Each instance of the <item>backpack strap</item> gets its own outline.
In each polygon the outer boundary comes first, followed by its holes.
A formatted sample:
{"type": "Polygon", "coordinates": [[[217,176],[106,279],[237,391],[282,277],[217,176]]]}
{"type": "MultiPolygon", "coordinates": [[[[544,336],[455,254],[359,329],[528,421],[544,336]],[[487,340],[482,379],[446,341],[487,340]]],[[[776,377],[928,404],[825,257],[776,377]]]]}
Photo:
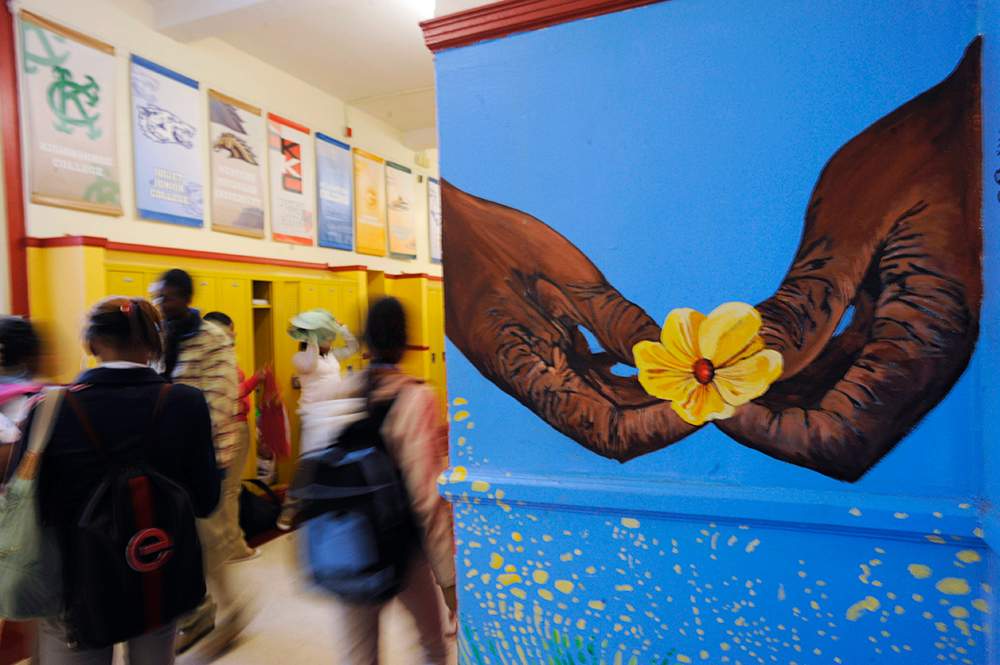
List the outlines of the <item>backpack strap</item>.
{"type": "MultiPolygon", "coordinates": [[[[106,456],[107,450],[103,442],[86,411],[73,392],[67,391],[66,400],[74,412],[87,437],[97,452],[106,456]]],[[[173,385],[165,382],[160,389],[149,426],[151,437],[155,432],[167,395],[173,385]]]]}
{"type": "Polygon", "coordinates": [[[16,472],[17,477],[26,480],[32,480],[37,476],[43,454],[47,446],[60,410],[61,403],[68,392],[65,388],[59,387],[46,390],[40,404],[38,416],[33,420],[27,448],[16,472]]]}

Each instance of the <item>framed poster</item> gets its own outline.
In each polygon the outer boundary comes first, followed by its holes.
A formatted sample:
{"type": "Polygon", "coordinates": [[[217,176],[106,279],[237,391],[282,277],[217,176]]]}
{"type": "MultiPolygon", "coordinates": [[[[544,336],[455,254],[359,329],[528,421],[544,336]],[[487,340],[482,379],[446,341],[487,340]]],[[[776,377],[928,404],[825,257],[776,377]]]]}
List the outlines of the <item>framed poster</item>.
{"type": "Polygon", "coordinates": [[[428,217],[429,237],[430,257],[432,262],[442,263],[442,225],[441,202],[441,191],[439,179],[428,178],[427,194],[428,198],[428,217]]]}
{"type": "Polygon", "coordinates": [[[306,168],[303,149],[310,137],[310,129],[272,113],[268,115],[268,137],[270,157],[271,219],[272,240],[301,245],[314,245],[315,226],[313,217],[314,199],[313,191],[314,179],[310,169],[306,168]]]}
{"type": "Polygon", "coordinates": [[[258,238],[264,238],[264,178],[263,165],[264,123],[260,109],[213,90],[209,90],[211,157],[211,186],[212,228],[217,231],[258,238]]]}
{"type": "Polygon", "coordinates": [[[139,218],[196,227],[203,226],[203,193],[199,127],[201,123],[199,103],[199,85],[197,81],[134,54],[131,59],[132,116],[136,205],[139,218]]]}
{"type": "Polygon", "coordinates": [[[316,153],[318,193],[317,206],[318,246],[347,250],[353,249],[352,189],[352,163],[350,146],[320,132],[316,132],[316,153]]]}
{"type": "Polygon", "coordinates": [[[25,147],[31,202],[109,215],[121,215],[119,173],[117,161],[115,82],[116,61],[114,47],[25,11],[19,13],[22,76],[20,91],[26,122],[26,142],[25,147]]]}
{"type": "Polygon", "coordinates": [[[413,214],[415,191],[415,184],[411,169],[393,162],[386,162],[386,190],[388,214],[389,250],[391,254],[416,259],[416,238],[413,214]]]}
{"type": "Polygon", "coordinates": [[[385,256],[387,243],[385,197],[385,160],[368,152],[355,148],[353,153],[355,205],[356,252],[376,256],[385,256]]]}

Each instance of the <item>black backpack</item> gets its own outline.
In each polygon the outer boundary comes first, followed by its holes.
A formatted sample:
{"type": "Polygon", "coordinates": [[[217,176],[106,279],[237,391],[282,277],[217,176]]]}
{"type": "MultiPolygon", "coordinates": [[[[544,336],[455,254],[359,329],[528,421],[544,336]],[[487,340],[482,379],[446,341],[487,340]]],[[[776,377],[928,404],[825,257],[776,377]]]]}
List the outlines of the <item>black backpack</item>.
{"type": "Polygon", "coordinates": [[[290,495],[301,502],[300,518],[305,521],[305,553],[313,580],[318,586],[350,603],[381,603],[394,597],[402,588],[413,551],[421,539],[401,473],[388,451],[380,432],[394,401],[376,405],[369,404],[367,416],[345,428],[328,448],[301,456],[290,495]]]}
{"type": "MultiPolygon", "coordinates": [[[[91,443],[108,464],[107,474],[89,499],[75,528],[71,529],[68,556],[64,562],[66,586],[66,621],[71,642],[82,649],[103,647],[135,637],[168,624],[199,605],[206,593],[202,563],[202,553],[190,499],[184,489],[147,465],[143,449],[110,454],[79,401],[69,391],[66,397],[91,443]]],[[[170,385],[166,383],[160,392],[145,440],[145,446],[155,444],[158,434],[157,425],[170,385]]]]}

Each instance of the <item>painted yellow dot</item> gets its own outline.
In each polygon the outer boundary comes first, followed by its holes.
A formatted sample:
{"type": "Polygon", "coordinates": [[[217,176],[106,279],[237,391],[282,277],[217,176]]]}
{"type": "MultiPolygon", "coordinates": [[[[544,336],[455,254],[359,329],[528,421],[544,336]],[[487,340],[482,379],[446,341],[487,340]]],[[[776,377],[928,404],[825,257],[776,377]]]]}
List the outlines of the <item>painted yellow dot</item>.
{"type": "Polygon", "coordinates": [[[462,422],[470,417],[470,412],[463,410],[456,413],[454,417],[456,422],[462,422]]]}
{"type": "Polygon", "coordinates": [[[594,610],[600,611],[604,610],[606,606],[604,602],[599,600],[592,600],[588,602],[588,607],[594,610]]]}
{"type": "Polygon", "coordinates": [[[566,580],[557,580],[554,584],[555,588],[561,592],[565,594],[571,594],[575,586],[573,582],[566,580]]]}
{"type": "Polygon", "coordinates": [[[924,597],[920,594],[915,594],[917,593],[911,595],[912,599],[916,602],[924,602],[924,597]]]}
{"type": "Polygon", "coordinates": [[[981,561],[981,556],[977,551],[973,550],[964,550],[956,553],[956,558],[965,563],[975,563],[981,561]]]}
{"type": "Polygon", "coordinates": [[[511,589],[511,594],[518,598],[523,600],[526,599],[526,593],[523,589],[515,587],[511,589]]]}
{"type": "Polygon", "coordinates": [[[849,607],[846,613],[846,618],[851,621],[857,621],[865,611],[874,612],[878,610],[881,606],[879,600],[872,596],[868,596],[849,607]]]}
{"type": "Polygon", "coordinates": [[[946,595],[966,595],[970,593],[970,588],[967,580],[960,578],[948,577],[940,580],[936,585],[937,590],[946,595]]]}
{"type": "Polygon", "coordinates": [[[896,605],[894,609],[895,614],[900,615],[904,614],[905,613],[905,609],[900,605],[896,605]]]}
{"type": "Polygon", "coordinates": [[[945,544],[945,539],[938,535],[928,535],[924,537],[929,541],[936,544],[945,544]]]}
{"type": "Polygon", "coordinates": [[[615,587],[616,591],[623,592],[629,592],[634,590],[632,585],[625,584],[623,585],[616,585],[615,587]]]}
{"type": "Polygon", "coordinates": [[[513,573],[507,573],[498,575],[497,580],[505,586],[509,586],[516,583],[520,583],[522,579],[519,574],[513,573]]]}
{"type": "Polygon", "coordinates": [[[468,400],[464,398],[460,397],[458,397],[453,400],[453,405],[458,406],[468,405],[468,400]]]}
{"type": "Polygon", "coordinates": [[[548,571],[543,570],[539,569],[534,571],[532,577],[535,582],[539,584],[544,584],[548,581],[549,577],[548,571]]]}
{"type": "Polygon", "coordinates": [[[862,515],[862,511],[858,508],[856,507],[852,507],[848,512],[849,512],[849,514],[855,517],[859,517],[862,515]]]}
{"type": "Polygon", "coordinates": [[[586,626],[586,620],[581,618],[577,620],[576,625],[577,629],[582,630],[584,630],[586,626]]]}
{"type": "Polygon", "coordinates": [[[520,542],[523,540],[523,536],[518,532],[512,532],[511,537],[515,542],[520,542]]]}
{"type": "Polygon", "coordinates": [[[490,567],[494,569],[500,569],[503,564],[503,557],[498,554],[492,553],[490,559],[490,567]]]}
{"type": "Polygon", "coordinates": [[[553,601],[554,597],[550,590],[544,589],[539,589],[538,593],[544,600],[553,601]]]}
{"type": "Polygon", "coordinates": [[[977,599],[972,602],[972,606],[979,611],[985,613],[989,613],[989,608],[987,602],[983,599],[977,599]]]}
{"type": "Polygon", "coordinates": [[[704,650],[700,651],[699,656],[701,660],[708,660],[710,656],[708,651],[707,650],[704,650]]]}
{"type": "Polygon", "coordinates": [[[692,662],[691,658],[686,655],[682,654],[678,654],[677,658],[678,662],[687,664],[692,663],[692,662]]]}
{"type": "Polygon", "coordinates": [[[949,613],[953,618],[960,619],[964,619],[969,617],[970,613],[966,608],[959,606],[955,606],[950,608],[949,613]]]}
{"type": "Polygon", "coordinates": [[[973,530],[973,535],[981,539],[984,537],[984,530],[980,527],[978,527],[973,530]]]}
{"type": "Polygon", "coordinates": [[[458,466],[453,469],[450,477],[450,481],[454,483],[464,481],[467,477],[467,469],[463,466],[458,466]]]}
{"type": "Polygon", "coordinates": [[[758,539],[754,539],[746,546],[745,551],[748,553],[753,553],[762,542],[758,539]]]}
{"type": "Polygon", "coordinates": [[[586,567],[585,570],[586,573],[591,575],[596,574],[596,567],[592,565],[586,567]]]}
{"type": "Polygon", "coordinates": [[[921,564],[910,564],[907,568],[910,574],[917,579],[926,579],[932,575],[932,571],[929,566],[921,564]]]}
{"type": "Polygon", "coordinates": [[[476,492],[486,492],[490,489],[490,485],[487,481],[477,480],[471,483],[471,489],[476,492]]]}
{"type": "Polygon", "coordinates": [[[626,528],[633,529],[639,528],[640,524],[639,520],[634,518],[629,518],[625,517],[620,520],[622,526],[626,528]]]}
{"type": "Polygon", "coordinates": [[[728,643],[724,642],[723,641],[720,645],[720,649],[723,651],[729,651],[731,647],[728,643]]]}
{"type": "Polygon", "coordinates": [[[896,519],[904,520],[909,518],[909,514],[904,512],[897,512],[893,514],[896,519]]]}

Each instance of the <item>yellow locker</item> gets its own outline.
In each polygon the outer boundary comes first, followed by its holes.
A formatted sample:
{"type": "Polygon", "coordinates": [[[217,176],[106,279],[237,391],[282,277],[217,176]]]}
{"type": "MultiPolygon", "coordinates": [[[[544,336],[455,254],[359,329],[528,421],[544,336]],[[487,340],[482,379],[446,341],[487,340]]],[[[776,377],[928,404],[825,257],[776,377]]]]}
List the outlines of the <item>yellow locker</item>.
{"type": "Polygon", "coordinates": [[[144,298],[148,296],[145,286],[145,277],[143,273],[139,271],[118,271],[116,270],[107,272],[107,296],[116,295],[132,297],[140,297],[144,298]]]}
{"type": "Polygon", "coordinates": [[[443,284],[438,281],[428,281],[427,288],[427,304],[426,317],[428,328],[428,345],[430,349],[430,371],[429,380],[439,390],[443,400],[447,400],[446,384],[445,346],[443,284]]]}
{"type": "Polygon", "coordinates": [[[236,349],[239,365],[246,373],[252,373],[254,365],[254,351],[252,309],[250,292],[251,288],[249,280],[239,278],[223,277],[218,280],[218,298],[216,304],[216,309],[228,315],[233,321],[236,338],[236,349]]]}
{"type": "Polygon", "coordinates": [[[307,281],[301,282],[300,306],[302,311],[323,307],[328,307],[321,303],[321,288],[319,282],[307,281]]]}
{"type": "Polygon", "coordinates": [[[192,302],[192,306],[204,314],[217,309],[217,297],[216,278],[207,276],[191,274],[194,285],[194,292],[192,302]]]}

